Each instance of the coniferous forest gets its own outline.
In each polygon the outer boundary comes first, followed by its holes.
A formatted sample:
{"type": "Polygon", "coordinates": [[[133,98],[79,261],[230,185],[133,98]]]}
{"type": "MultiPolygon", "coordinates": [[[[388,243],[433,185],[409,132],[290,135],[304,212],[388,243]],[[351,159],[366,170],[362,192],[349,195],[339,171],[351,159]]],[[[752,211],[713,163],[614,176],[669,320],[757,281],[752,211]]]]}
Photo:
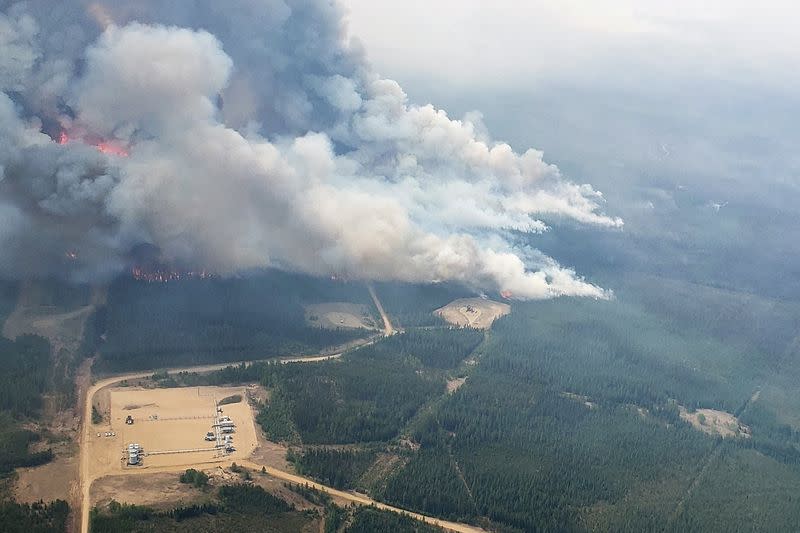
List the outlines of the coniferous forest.
{"type": "MultiPolygon", "coordinates": [[[[800,419],[792,387],[800,373],[793,336],[783,333],[795,324],[797,308],[787,303],[747,300],[749,320],[736,319],[744,304],[736,293],[691,286],[695,303],[680,305],[690,288],[682,283],[663,291],[637,292],[642,280],[636,279],[611,302],[571,299],[513,304],[513,311],[486,331],[447,327],[434,319],[347,351],[341,358],[309,364],[241,363],[207,374],[158,374],[160,387],[259,382],[270,392],[256,419],[268,438],[289,446],[288,458],[296,472],[336,488],[360,491],[397,507],[499,531],[665,531],[790,530],[799,519],[796,495],[800,486],[800,419]],[[699,431],[681,418],[681,413],[703,408],[731,412],[748,431],[747,437],[725,438],[699,431]],[[719,311],[707,317],[698,310],[705,306],[719,311]],[[764,325],[778,323],[781,334],[764,329],[764,325]]],[[[191,280],[177,289],[161,287],[169,303],[155,303],[201,347],[199,361],[223,361],[257,345],[248,331],[262,331],[261,325],[249,324],[244,305],[228,331],[243,333],[235,344],[202,330],[193,309],[243,283],[256,295],[260,281],[191,280]]],[[[121,505],[98,510],[93,517],[99,531],[139,531],[143,521],[171,531],[196,524],[257,524],[266,517],[249,499],[220,491],[217,503],[202,502],[170,510],[121,505]]],[[[48,386],[49,344],[41,338],[27,336],[0,342],[7,371],[0,423],[18,429],[18,417],[37,417],[48,386]]],[[[85,342],[100,351],[96,365],[117,365],[114,335],[133,335],[132,330],[159,331],[159,313],[144,313],[153,285],[119,280],[104,311],[89,318],[85,342]],[[124,323],[114,334],[113,316],[125,316],[139,305],[141,322],[124,323]]],[[[329,508],[324,523],[334,531],[363,531],[382,523],[401,531],[426,531],[424,525],[390,514],[329,508]]],[[[29,452],[42,436],[26,430],[13,429],[0,440],[4,472],[50,460],[49,451],[29,452]]],[[[288,353],[310,353],[326,344],[374,334],[368,331],[318,330],[301,321],[292,334],[303,342],[284,345],[288,353]]],[[[195,355],[146,347],[178,345],[177,337],[144,338],[131,364],[162,368],[194,361],[195,355]]],[[[368,296],[358,284],[320,284],[318,298],[300,289],[293,305],[333,298],[363,304],[368,296]]],[[[31,524],[58,524],[64,512],[59,502],[41,507],[9,505],[4,510],[31,524]]],[[[273,302],[261,316],[265,338],[272,339],[269,328],[281,323],[273,302]]],[[[283,523],[296,527],[309,517],[275,508],[283,523]]],[[[397,290],[395,308],[402,310],[404,301],[397,290]]]]}

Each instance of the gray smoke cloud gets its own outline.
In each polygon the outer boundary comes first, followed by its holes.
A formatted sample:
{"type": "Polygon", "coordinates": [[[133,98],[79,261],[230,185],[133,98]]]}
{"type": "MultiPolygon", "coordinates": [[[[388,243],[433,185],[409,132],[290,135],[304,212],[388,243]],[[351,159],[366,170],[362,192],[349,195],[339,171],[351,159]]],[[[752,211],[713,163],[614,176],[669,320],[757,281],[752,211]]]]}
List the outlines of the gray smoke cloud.
{"type": "Polygon", "coordinates": [[[225,274],[269,266],[319,275],[342,274],[357,278],[420,282],[452,280],[489,290],[510,291],[515,298],[530,299],[570,295],[604,298],[610,294],[537,251],[514,246],[514,232],[537,233],[549,230],[548,221],[570,220],[582,224],[620,229],[622,220],[602,214],[603,196],[590,186],[571,183],[535,149],[516,154],[509,145],[492,141],[477,112],[455,121],[439,108],[411,104],[399,84],[372,72],[358,44],[348,38],[340,7],[325,0],[74,2],[54,3],[41,0],[0,5],[0,276],[47,275],[60,271],[82,280],[119,271],[130,248],[142,242],[158,246],[168,261],[225,274]]]}

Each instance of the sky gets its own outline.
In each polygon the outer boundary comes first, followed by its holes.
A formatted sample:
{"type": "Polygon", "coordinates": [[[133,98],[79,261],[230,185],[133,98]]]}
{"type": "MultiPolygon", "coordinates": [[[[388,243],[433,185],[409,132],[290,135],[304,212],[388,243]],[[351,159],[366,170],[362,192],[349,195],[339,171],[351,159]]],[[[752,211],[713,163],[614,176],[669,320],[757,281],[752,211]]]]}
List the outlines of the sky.
{"type": "Polygon", "coordinates": [[[797,84],[796,62],[800,36],[795,27],[800,10],[796,3],[776,0],[757,2],[738,0],[689,1],[619,0],[592,1],[582,0],[498,0],[490,3],[480,0],[342,0],[349,9],[350,30],[365,43],[368,55],[378,70],[400,78],[425,77],[493,87],[558,79],[597,84],[642,84],[655,78],[674,82],[689,75],[763,84],[797,84]]]}
{"type": "Polygon", "coordinates": [[[799,8],[775,2],[675,2],[479,1],[247,0],[177,2],[105,0],[67,2],[0,0],[0,219],[0,276],[61,275],[82,280],[127,269],[131,250],[144,243],[157,246],[166,262],[227,275],[264,267],[367,279],[432,282],[448,280],[525,299],[564,296],[612,297],[614,288],[592,282],[598,265],[645,269],[744,287],[781,267],[783,277],[792,277],[800,250],[800,160],[795,149],[800,139],[794,119],[800,112],[795,62],[800,43],[792,25],[799,8]],[[732,264],[743,265],[737,277],[713,274],[732,264]]]}
{"type": "Polygon", "coordinates": [[[624,232],[573,235],[563,231],[544,236],[536,245],[579,270],[603,277],[614,287],[624,269],[645,271],[779,297],[800,297],[800,287],[795,283],[800,236],[800,162],[796,149],[800,136],[794,117],[800,116],[800,78],[796,67],[800,61],[800,34],[795,28],[800,9],[795,2],[608,0],[604,1],[546,0],[483,2],[479,0],[346,0],[350,32],[360,40],[375,70],[398,80],[414,100],[434,103],[455,116],[478,109],[492,134],[513,146],[535,146],[571,180],[591,183],[605,194],[607,211],[625,218],[624,232]]]}

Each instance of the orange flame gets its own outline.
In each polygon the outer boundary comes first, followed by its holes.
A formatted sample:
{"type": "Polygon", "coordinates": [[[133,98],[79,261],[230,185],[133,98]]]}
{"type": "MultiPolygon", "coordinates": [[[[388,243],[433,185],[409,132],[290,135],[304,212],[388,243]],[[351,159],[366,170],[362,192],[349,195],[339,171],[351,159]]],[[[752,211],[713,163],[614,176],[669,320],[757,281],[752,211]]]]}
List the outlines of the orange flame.
{"type": "MultiPolygon", "coordinates": [[[[82,138],[80,142],[94,147],[99,151],[105,154],[121,157],[128,157],[129,153],[127,149],[113,142],[103,141],[95,143],[93,142],[89,142],[82,138]]],[[[58,144],[63,145],[67,144],[73,140],[66,131],[61,131],[58,138],[58,144]]]]}
{"type": "Polygon", "coordinates": [[[129,153],[126,149],[106,142],[102,142],[94,146],[99,150],[99,151],[106,154],[118,156],[123,157],[128,157],[129,153]]]}

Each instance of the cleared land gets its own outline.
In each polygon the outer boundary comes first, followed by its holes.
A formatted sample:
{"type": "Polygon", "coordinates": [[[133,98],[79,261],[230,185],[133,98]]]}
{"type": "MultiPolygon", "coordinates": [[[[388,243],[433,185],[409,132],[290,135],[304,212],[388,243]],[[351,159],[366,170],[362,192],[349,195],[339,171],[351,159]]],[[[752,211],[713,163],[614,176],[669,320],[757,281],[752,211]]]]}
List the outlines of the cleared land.
{"type": "Polygon", "coordinates": [[[328,329],[344,328],[357,329],[377,329],[375,324],[369,312],[369,308],[364,305],[345,302],[328,302],[326,303],[310,304],[305,306],[305,314],[307,323],[311,325],[328,329]]]}
{"type": "Polygon", "coordinates": [[[510,313],[512,308],[507,304],[486,299],[478,298],[465,298],[458,299],[433,312],[449,323],[454,325],[470,327],[478,329],[489,329],[495,320],[510,313]]]}
{"type": "Polygon", "coordinates": [[[17,469],[17,479],[14,485],[14,496],[17,501],[27,503],[34,503],[40,501],[48,502],[58,499],[64,499],[68,497],[75,502],[80,501],[76,498],[77,492],[76,480],[78,467],[78,457],[76,453],[58,455],[56,460],[41,466],[17,469]]]}
{"type": "Polygon", "coordinates": [[[466,377],[457,377],[459,378],[454,378],[447,381],[446,388],[448,393],[453,393],[465,384],[467,379],[466,377]]]}
{"type": "Polygon", "coordinates": [[[680,405],[680,417],[690,423],[696,429],[712,435],[719,435],[723,437],[739,437],[750,438],[750,428],[739,421],[733,414],[721,411],[710,409],[698,409],[694,412],[690,412],[680,405]]]}
{"type": "Polygon", "coordinates": [[[138,505],[149,506],[160,508],[169,508],[189,504],[202,499],[203,491],[189,484],[180,483],[178,473],[172,472],[155,473],[144,476],[118,475],[107,476],[97,480],[91,487],[91,498],[95,505],[107,505],[112,499],[121,502],[134,502],[138,505]]]}
{"type": "Polygon", "coordinates": [[[370,283],[368,286],[368,290],[372,298],[375,305],[378,310],[384,324],[384,336],[392,336],[395,332],[394,328],[375,290],[373,285],[370,283]]]}
{"type": "MultiPolygon", "coordinates": [[[[98,392],[121,381],[147,377],[152,374],[140,372],[116,376],[99,381],[88,389],[84,406],[84,423],[81,453],[81,489],[82,497],[80,531],[85,533],[89,532],[89,512],[92,500],[90,490],[95,480],[114,474],[142,475],[146,479],[157,473],[178,472],[191,466],[202,468],[202,464],[140,467],[125,468],[121,459],[122,442],[112,443],[120,437],[104,437],[103,425],[90,424],[92,402],[98,398],[98,392]],[[111,455],[103,457],[94,452],[105,451],[111,455]],[[97,432],[101,432],[101,437],[96,436],[97,432]]],[[[403,512],[428,523],[436,524],[448,530],[464,533],[475,533],[485,531],[480,527],[446,521],[408,512],[395,507],[377,502],[362,494],[340,491],[286,471],[282,468],[285,464],[285,454],[279,445],[262,453],[247,452],[250,458],[237,451],[226,460],[216,462],[226,464],[228,460],[258,471],[262,471],[278,480],[305,485],[325,491],[337,501],[361,505],[374,505],[379,508],[396,512],[403,512]],[[276,468],[268,463],[278,463],[282,467],[276,468]]],[[[228,364],[218,364],[174,369],[170,371],[184,371],[207,372],[223,368],[228,364]]],[[[219,399],[230,395],[245,392],[243,387],[224,388],[216,387],[200,387],[219,390],[219,399]]],[[[319,358],[282,359],[282,363],[328,359],[332,356],[323,356],[319,358]]],[[[198,390],[198,387],[185,389],[158,389],[145,392],[163,392],[173,390],[198,390]]],[[[114,409],[112,405],[110,413],[111,421],[114,422],[114,409]]],[[[105,494],[99,489],[95,496],[102,498],[105,494]]],[[[136,399],[142,404],[158,402],[136,399]]],[[[205,464],[205,469],[214,464],[213,460],[205,464]]],[[[124,407],[135,403],[126,399],[124,407]]],[[[134,389],[122,388],[123,391],[133,392],[134,389]]],[[[243,402],[237,405],[251,407],[243,402]]],[[[257,434],[253,425],[254,440],[257,434]]],[[[232,419],[236,416],[228,411],[232,419]]],[[[109,398],[109,405],[115,401],[109,398]]],[[[111,388],[112,392],[121,388],[111,388]]]]}
{"type": "Polygon", "coordinates": [[[236,430],[233,436],[236,451],[228,456],[215,448],[215,443],[204,440],[206,433],[213,430],[214,416],[217,401],[235,394],[246,395],[245,388],[197,387],[169,389],[144,389],[136,387],[110,389],[109,394],[110,414],[105,423],[93,426],[93,435],[89,440],[93,460],[90,468],[94,473],[93,478],[128,469],[146,469],[150,467],[192,466],[234,460],[249,456],[257,445],[256,433],[251,408],[245,401],[223,406],[224,415],[228,416],[236,423],[236,430]],[[144,448],[146,454],[140,466],[127,466],[124,456],[125,447],[130,443],[137,443],[144,448]],[[129,415],[134,422],[131,426],[124,422],[129,415]],[[112,431],[115,436],[105,436],[112,431]]]}

